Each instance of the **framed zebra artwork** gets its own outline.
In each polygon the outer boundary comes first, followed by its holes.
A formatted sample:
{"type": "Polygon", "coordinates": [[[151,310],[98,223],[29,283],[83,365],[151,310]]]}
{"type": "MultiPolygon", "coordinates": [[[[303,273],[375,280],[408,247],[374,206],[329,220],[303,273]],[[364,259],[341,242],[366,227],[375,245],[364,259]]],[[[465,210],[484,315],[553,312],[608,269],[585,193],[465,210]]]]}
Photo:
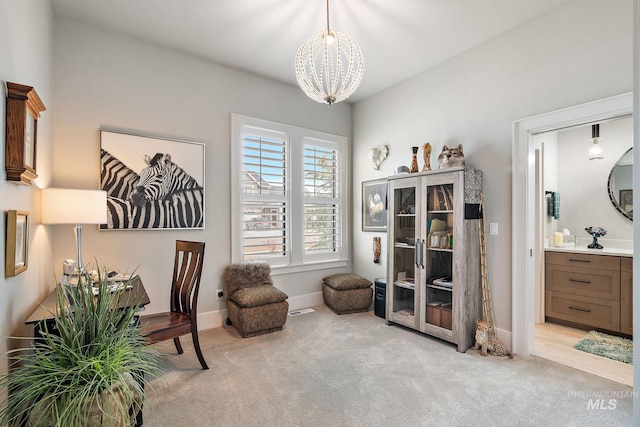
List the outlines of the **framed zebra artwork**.
{"type": "Polygon", "coordinates": [[[100,229],[107,230],[138,229],[204,229],[205,225],[204,199],[205,147],[203,143],[174,140],[163,138],[130,134],[107,130],[100,130],[100,189],[107,191],[107,224],[100,225],[100,229]]]}

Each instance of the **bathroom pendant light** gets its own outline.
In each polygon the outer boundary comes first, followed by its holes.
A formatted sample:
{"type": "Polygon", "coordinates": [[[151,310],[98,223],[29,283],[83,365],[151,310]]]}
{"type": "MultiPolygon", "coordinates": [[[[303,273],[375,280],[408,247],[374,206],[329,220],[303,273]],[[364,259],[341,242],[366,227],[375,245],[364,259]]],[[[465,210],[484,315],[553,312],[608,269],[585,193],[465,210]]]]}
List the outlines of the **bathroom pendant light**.
{"type": "Polygon", "coordinates": [[[592,127],[592,145],[589,150],[589,160],[599,160],[603,159],[603,152],[602,148],[598,145],[599,141],[599,124],[593,124],[592,127]]]}
{"type": "Polygon", "coordinates": [[[356,41],[349,36],[341,32],[331,30],[329,24],[329,0],[326,2],[327,16],[327,30],[317,32],[308,38],[298,49],[295,60],[295,70],[297,82],[306,95],[315,101],[331,105],[347,98],[355,92],[362,79],[364,64],[362,53],[356,41]]]}

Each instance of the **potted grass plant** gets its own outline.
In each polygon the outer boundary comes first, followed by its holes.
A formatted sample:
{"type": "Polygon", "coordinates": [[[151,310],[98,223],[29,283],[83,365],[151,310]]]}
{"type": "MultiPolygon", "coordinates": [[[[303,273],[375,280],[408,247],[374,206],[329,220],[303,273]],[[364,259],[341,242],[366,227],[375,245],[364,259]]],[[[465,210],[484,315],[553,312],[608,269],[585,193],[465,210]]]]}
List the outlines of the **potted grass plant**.
{"type": "Polygon", "coordinates": [[[160,355],[145,344],[135,317],[136,308],[115,310],[124,291],[110,292],[106,270],[98,273],[97,295],[80,279],[77,286],[57,284],[57,313],[52,327],[43,326],[42,337],[27,347],[10,351],[11,365],[7,373],[0,378],[0,386],[8,387],[9,397],[0,410],[0,425],[53,426],[57,427],[88,426],[132,426],[146,396],[144,384],[148,379],[161,375],[160,355]]]}

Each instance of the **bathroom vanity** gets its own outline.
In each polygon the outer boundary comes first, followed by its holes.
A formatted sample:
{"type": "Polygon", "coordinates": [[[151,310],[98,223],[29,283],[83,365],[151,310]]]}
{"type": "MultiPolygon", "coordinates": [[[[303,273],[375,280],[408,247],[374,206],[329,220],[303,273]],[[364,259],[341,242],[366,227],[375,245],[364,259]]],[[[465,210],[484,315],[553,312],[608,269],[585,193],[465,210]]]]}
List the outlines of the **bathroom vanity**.
{"type": "Polygon", "coordinates": [[[545,317],[547,321],[555,321],[588,329],[596,328],[624,335],[632,335],[632,266],[633,254],[632,250],[614,249],[593,250],[585,248],[546,248],[545,253],[545,317]]]}

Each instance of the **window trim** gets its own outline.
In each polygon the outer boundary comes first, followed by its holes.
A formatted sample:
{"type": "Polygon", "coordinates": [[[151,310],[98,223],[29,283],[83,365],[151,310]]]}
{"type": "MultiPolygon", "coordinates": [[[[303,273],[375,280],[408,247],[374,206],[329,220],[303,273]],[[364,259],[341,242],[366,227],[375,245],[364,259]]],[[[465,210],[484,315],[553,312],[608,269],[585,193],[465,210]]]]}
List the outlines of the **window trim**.
{"type": "Polygon", "coordinates": [[[292,210],[291,221],[291,242],[288,254],[290,261],[287,265],[271,265],[275,275],[291,272],[307,271],[348,266],[350,224],[349,220],[351,208],[350,204],[347,167],[348,163],[347,137],[254,118],[237,114],[231,114],[231,262],[243,262],[242,236],[244,231],[242,223],[243,213],[242,183],[243,171],[243,150],[242,137],[244,128],[248,127],[272,133],[287,135],[289,142],[289,152],[288,165],[290,173],[289,177],[292,183],[304,183],[304,172],[302,167],[293,167],[304,161],[304,143],[316,140],[321,144],[327,141],[337,144],[339,152],[338,162],[340,170],[338,179],[340,207],[339,216],[341,225],[338,236],[341,243],[336,257],[325,259],[327,255],[319,256],[304,255],[304,237],[296,234],[303,229],[304,196],[293,189],[289,192],[288,201],[292,210]]]}

